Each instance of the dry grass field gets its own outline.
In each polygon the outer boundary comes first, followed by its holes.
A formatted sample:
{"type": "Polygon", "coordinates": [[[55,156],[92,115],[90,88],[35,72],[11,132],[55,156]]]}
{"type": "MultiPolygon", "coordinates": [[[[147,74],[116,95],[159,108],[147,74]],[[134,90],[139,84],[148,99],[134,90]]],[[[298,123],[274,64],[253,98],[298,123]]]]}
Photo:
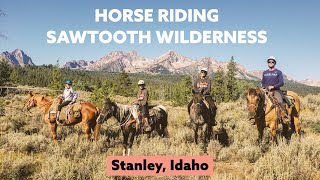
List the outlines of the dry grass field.
{"type": "MultiPolygon", "coordinates": [[[[115,124],[115,120],[111,119],[103,125],[99,142],[87,142],[82,132],[82,126],[64,127],[58,126],[59,145],[52,144],[49,129],[42,119],[41,112],[37,108],[31,109],[30,113],[20,111],[27,98],[25,94],[9,94],[4,97],[0,97],[1,106],[6,110],[4,116],[0,116],[0,179],[114,179],[106,176],[106,157],[112,155],[122,155],[121,134],[119,137],[119,129],[115,124]]],[[[301,118],[303,133],[301,141],[294,134],[289,145],[282,141],[276,146],[271,144],[267,152],[262,152],[260,147],[256,144],[257,134],[256,128],[247,121],[246,101],[242,100],[229,103],[223,103],[218,106],[217,120],[219,124],[213,129],[218,136],[212,139],[208,145],[208,154],[214,156],[214,175],[210,177],[131,177],[126,179],[320,179],[320,95],[309,95],[302,98],[302,107],[301,118]]],[[[173,107],[171,102],[152,102],[152,104],[161,104],[167,107],[169,115],[169,138],[160,138],[156,136],[149,139],[143,135],[133,142],[132,155],[204,155],[200,147],[193,142],[193,133],[186,122],[187,116],[186,107],[173,107]]],[[[113,97],[118,103],[131,104],[133,98],[113,97]]],[[[80,99],[88,100],[89,94],[80,91],[80,99]]]]}

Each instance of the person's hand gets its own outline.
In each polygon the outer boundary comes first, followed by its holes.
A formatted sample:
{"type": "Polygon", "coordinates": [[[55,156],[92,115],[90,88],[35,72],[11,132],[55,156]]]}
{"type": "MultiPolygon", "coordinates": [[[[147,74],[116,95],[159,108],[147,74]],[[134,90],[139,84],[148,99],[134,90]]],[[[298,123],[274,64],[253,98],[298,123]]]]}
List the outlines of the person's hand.
{"type": "Polygon", "coordinates": [[[268,90],[270,91],[270,90],[274,89],[274,86],[268,86],[268,90]]]}

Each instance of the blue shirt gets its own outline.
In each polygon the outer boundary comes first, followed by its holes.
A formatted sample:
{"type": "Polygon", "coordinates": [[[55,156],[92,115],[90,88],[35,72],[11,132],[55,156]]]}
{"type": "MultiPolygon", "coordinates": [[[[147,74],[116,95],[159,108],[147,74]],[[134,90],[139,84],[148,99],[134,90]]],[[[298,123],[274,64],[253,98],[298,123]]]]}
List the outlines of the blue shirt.
{"type": "Polygon", "coordinates": [[[262,81],[262,87],[267,88],[269,86],[274,86],[274,89],[279,90],[281,86],[285,85],[284,84],[284,80],[283,75],[281,71],[277,69],[273,70],[274,71],[267,70],[263,72],[262,81]]]}

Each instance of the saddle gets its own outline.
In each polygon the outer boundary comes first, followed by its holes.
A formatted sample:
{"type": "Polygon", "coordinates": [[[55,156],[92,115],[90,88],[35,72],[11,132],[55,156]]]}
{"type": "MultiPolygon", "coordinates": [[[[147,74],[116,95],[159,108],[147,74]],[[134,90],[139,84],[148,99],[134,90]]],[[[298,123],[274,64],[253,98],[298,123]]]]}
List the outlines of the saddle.
{"type": "MultiPolygon", "coordinates": [[[[81,115],[81,103],[79,102],[77,102],[71,105],[64,106],[61,110],[61,115],[60,113],[59,120],[61,121],[68,120],[72,118],[79,118],[81,115]]],[[[49,118],[51,118],[55,119],[57,112],[57,107],[54,107],[52,105],[49,111],[49,118]]]]}
{"type": "Polygon", "coordinates": [[[149,114],[150,118],[149,122],[150,124],[158,122],[156,121],[160,119],[161,119],[163,115],[160,113],[162,110],[166,111],[166,108],[164,106],[160,105],[155,105],[157,106],[153,106],[153,108],[149,109],[149,114]]]}
{"type": "Polygon", "coordinates": [[[283,98],[284,102],[286,102],[287,103],[289,107],[294,106],[295,101],[293,97],[289,95],[288,95],[286,90],[282,90],[283,98]]]}
{"type": "MultiPolygon", "coordinates": [[[[283,100],[289,107],[293,107],[295,102],[294,98],[292,96],[288,95],[287,96],[287,91],[283,90],[282,91],[282,96],[283,100]]],[[[274,101],[278,101],[274,98],[270,98],[266,93],[265,95],[265,104],[266,106],[268,100],[269,101],[271,102],[270,105],[271,106],[277,103],[277,102],[274,101]]]]}

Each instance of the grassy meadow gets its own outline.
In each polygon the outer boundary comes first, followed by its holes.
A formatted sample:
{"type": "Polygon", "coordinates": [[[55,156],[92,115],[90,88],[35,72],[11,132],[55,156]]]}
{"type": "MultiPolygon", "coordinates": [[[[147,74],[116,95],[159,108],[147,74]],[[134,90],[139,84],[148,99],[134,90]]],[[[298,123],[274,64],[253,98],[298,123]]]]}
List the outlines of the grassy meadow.
{"type": "MultiPolygon", "coordinates": [[[[110,119],[103,125],[99,142],[87,142],[83,134],[81,124],[70,127],[58,126],[58,135],[59,141],[58,145],[52,143],[50,130],[43,120],[40,110],[36,108],[31,109],[30,112],[20,112],[27,99],[27,95],[10,93],[0,99],[0,104],[4,112],[0,118],[0,179],[114,179],[106,176],[106,157],[112,155],[122,155],[121,135],[114,119],[110,119]]],[[[214,129],[214,133],[218,135],[211,140],[208,146],[208,154],[214,157],[214,175],[210,177],[130,177],[125,179],[320,179],[320,95],[308,95],[302,98],[302,105],[301,118],[303,134],[300,141],[294,134],[289,145],[280,140],[278,147],[271,144],[267,152],[262,152],[260,147],[256,144],[257,134],[256,127],[250,124],[247,119],[246,102],[242,99],[235,102],[218,104],[217,120],[218,124],[214,129]]],[[[159,155],[205,155],[200,146],[193,143],[193,132],[187,122],[187,112],[186,107],[176,107],[170,102],[157,101],[150,104],[161,104],[167,107],[169,115],[169,138],[160,138],[156,135],[149,139],[141,135],[134,143],[132,150],[132,155],[142,155],[146,156],[159,155]]],[[[132,98],[116,96],[112,98],[117,102],[127,104],[134,102],[132,98]]],[[[90,94],[85,92],[80,92],[80,99],[89,100],[90,94]]]]}

